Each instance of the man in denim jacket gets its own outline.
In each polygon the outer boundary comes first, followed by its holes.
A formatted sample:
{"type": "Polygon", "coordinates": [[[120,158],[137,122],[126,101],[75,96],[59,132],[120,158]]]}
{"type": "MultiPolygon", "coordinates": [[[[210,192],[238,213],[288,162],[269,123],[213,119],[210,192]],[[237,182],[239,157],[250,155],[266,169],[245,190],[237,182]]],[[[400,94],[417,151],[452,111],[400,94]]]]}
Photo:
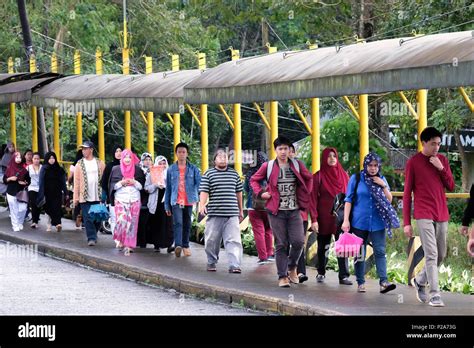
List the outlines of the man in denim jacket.
{"type": "Polygon", "coordinates": [[[179,143],[175,149],[178,159],[167,171],[166,180],[165,203],[165,209],[168,216],[173,216],[173,226],[175,245],[175,253],[176,257],[180,257],[183,250],[184,256],[190,256],[189,241],[191,225],[191,218],[193,205],[199,201],[199,193],[198,193],[201,177],[199,169],[195,166],[187,161],[189,148],[187,144],[183,143],[179,143]]]}

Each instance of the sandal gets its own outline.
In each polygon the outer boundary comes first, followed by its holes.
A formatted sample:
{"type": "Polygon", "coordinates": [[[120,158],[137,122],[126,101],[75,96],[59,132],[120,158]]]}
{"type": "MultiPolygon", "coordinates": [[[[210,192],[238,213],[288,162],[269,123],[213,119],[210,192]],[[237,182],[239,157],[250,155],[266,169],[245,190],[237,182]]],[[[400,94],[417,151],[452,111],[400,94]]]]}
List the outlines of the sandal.
{"type": "Polygon", "coordinates": [[[237,267],[232,267],[229,269],[229,273],[239,274],[241,273],[241,269],[237,267]]]}

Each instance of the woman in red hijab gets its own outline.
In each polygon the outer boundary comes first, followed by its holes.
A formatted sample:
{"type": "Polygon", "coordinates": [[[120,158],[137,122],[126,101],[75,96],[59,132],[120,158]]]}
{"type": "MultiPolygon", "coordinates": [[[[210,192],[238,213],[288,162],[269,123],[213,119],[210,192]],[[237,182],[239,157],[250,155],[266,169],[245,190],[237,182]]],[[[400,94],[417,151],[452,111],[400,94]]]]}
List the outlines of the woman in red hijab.
{"type": "MultiPolygon", "coordinates": [[[[318,249],[317,253],[318,261],[318,274],[316,278],[317,282],[324,282],[326,270],[327,257],[332,235],[335,235],[335,240],[337,240],[341,231],[337,230],[335,218],[331,213],[335,196],[340,193],[345,193],[348,183],[349,177],[340,164],[336,148],[327,147],[322,151],[321,169],[313,175],[313,189],[311,195],[310,213],[311,217],[313,231],[317,234],[318,249]]],[[[338,258],[339,274],[339,284],[352,285],[352,282],[348,280],[349,274],[348,258],[338,258]]]]}
{"type": "Polygon", "coordinates": [[[28,172],[24,167],[22,161],[22,157],[20,152],[14,152],[11,157],[3,178],[4,183],[7,185],[7,198],[9,206],[12,226],[15,232],[22,230],[27,208],[27,201],[21,201],[16,198],[17,193],[23,190],[28,186],[30,179],[28,172]]]}
{"type": "Polygon", "coordinates": [[[136,245],[137,239],[137,233],[141,203],[140,197],[140,193],[145,182],[145,175],[138,165],[139,161],[138,157],[130,150],[126,149],[122,151],[120,164],[113,167],[109,179],[109,190],[111,203],[113,202],[116,218],[116,223],[113,233],[113,237],[116,242],[117,248],[124,248],[124,255],[128,257],[136,245]]]}

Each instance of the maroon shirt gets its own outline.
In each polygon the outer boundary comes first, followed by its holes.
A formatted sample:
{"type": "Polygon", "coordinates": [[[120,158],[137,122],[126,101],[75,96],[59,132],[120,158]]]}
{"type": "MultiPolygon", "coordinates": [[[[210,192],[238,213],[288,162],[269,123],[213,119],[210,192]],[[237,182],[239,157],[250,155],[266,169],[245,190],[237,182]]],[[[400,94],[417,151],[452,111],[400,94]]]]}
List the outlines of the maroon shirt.
{"type": "Polygon", "coordinates": [[[430,156],[425,156],[420,152],[409,159],[406,165],[405,172],[405,182],[403,200],[403,208],[404,226],[411,225],[411,193],[414,192],[414,219],[427,219],[439,222],[444,222],[449,220],[449,215],[445,190],[453,191],[454,187],[454,182],[448,159],[444,156],[439,154],[437,155],[444,168],[441,172],[433,165],[429,161],[430,156]]]}

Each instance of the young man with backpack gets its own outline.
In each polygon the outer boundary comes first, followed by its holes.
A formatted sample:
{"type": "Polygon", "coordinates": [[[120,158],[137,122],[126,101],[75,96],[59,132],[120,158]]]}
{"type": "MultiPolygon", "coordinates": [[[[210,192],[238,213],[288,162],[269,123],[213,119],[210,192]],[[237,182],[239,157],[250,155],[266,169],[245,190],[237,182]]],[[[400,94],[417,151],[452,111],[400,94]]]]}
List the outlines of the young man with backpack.
{"type": "Polygon", "coordinates": [[[301,161],[289,158],[289,150],[291,142],[288,138],[281,136],[276,138],[273,144],[276,151],[277,159],[264,163],[261,167],[252,177],[250,181],[252,189],[257,196],[267,200],[266,208],[275,239],[275,256],[280,287],[290,287],[290,282],[298,285],[297,263],[303,249],[305,236],[300,210],[305,210],[309,208],[310,193],[312,188],[312,175],[301,161]],[[260,181],[267,179],[267,186],[265,190],[261,189],[260,181]]]}

